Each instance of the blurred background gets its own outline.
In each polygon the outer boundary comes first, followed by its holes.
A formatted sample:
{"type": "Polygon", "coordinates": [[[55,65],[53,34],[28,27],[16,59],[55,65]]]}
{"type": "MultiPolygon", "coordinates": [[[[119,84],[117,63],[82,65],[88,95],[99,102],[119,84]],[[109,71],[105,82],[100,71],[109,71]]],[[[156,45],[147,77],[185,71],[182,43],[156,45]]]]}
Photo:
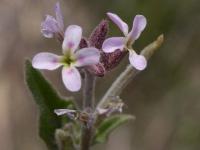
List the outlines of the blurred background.
{"type": "MultiPolygon", "coordinates": [[[[110,137],[107,143],[92,148],[96,150],[104,149],[109,150],[200,150],[200,45],[200,5],[199,0],[62,0],[61,4],[65,19],[65,25],[78,24],[84,28],[84,35],[88,36],[93,29],[105,15],[107,11],[115,12],[120,16],[131,26],[133,18],[136,14],[141,14],[145,15],[148,21],[148,25],[141,37],[135,44],[135,49],[140,50],[149,43],[153,41],[159,34],[164,33],[165,37],[165,41],[163,45],[152,58],[149,62],[149,67],[133,80],[124,91],[121,96],[127,105],[124,112],[136,115],[137,119],[117,129],[110,137]]],[[[40,24],[46,14],[54,15],[53,8],[56,0],[0,0],[0,107],[0,150],[46,150],[46,146],[40,139],[37,134],[37,108],[24,83],[24,62],[25,58],[31,58],[37,53],[43,51],[51,51],[59,54],[61,49],[59,43],[52,39],[47,39],[43,38],[40,32],[40,24]]],[[[111,83],[125,67],[128,62],[125,58],[121,65],[103,78],[98,78],[97,89],[97,96],[99,99],[111,83]]],[[[44,72],[47,77],[55,86],[62,95],[69,96],[69,93],[65,90],[60,77],[60,70],[51,72],[44,72]]],[[[120,34],[118,28],[111,23],[110,27],[110,35],[115,35],[120,34]]],[[[77,94],[77,99],[81,102],[81,94],[77,94]]]]}

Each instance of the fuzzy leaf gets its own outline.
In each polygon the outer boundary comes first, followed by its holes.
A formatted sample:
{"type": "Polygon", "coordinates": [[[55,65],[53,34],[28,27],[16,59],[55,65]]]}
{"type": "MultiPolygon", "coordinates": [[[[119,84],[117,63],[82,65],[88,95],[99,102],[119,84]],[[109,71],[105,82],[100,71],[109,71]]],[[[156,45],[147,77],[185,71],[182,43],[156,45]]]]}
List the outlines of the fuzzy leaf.
{"type": "Polygon", "coordinates": [[[61,99],[57,93],[43,76],[39,71],[33,68],[29,60],[26,60],[25,73],[26,82],[29,89],[35,101],[38,106],[40,111],[39,126],[39,133],[40,137],[44,140],[47,146],[50,150],[58,150],[58,148],[55,141],[55,131],[57,128],[61,128],[63,119],[61,117],[57,117],[54,113],[54,109],[67,108],[73,107],[73,103],[71,98],[66,100],[62,98],[61,99]]]}
{"type": "Polygon", "coordinates": [[[120,115],[115,115],[105,119],[105,120],[100,123],[99,127],[97,127],[96,133],[94,139],[93,144],[101,143],[105,142],[112,131],[121,125],[131,120],[134,120],[135,118],[135,117],[131,115],[119,114],[120,115]]]}

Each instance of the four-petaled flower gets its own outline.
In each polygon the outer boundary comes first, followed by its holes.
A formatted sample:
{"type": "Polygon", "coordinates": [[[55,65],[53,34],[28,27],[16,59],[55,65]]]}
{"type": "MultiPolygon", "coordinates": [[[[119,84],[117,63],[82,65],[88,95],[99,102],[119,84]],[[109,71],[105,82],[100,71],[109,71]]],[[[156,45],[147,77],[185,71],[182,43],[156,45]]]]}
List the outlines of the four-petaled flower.
{"type": "Polygon", "coordinates": [[[81,87],[81,77],[79,71],[75,68],[77,67],[81,67],[86,66],[93,65],[98,63],[100,58],[100,54],[99,50],[93,47],[83,48],[79,50],[78,49],[82,36],[82,29],[80,26],[74,25],[70,25],[66,30],[65,32],[64,39],[62,46],[63,50],[63,56],[59,56],[51,53],[45,52],[40,53],[35,56],[32,61],[32,64],[34,68],[41,69],[54,70],[61,66],[63,66],[62,73],[62,79],[67,89],[71,91],[78,91],[81,87]]]}
{"type": "Polygon", "coordinates": [[[108,17],[118,26],[125,36],[126,37],[114,37],[106,39],[103,44],[102,48],[104,52],[109,53],[114,52],[114,51],[119,49],[123,51],[124,50],[128,50],[129,52],[129,60],[132,66],[134,66],[136,69],[141,70],[145,69],[147,65],[147,62],[144,56],[140,55],[137,54],[132,48],[134,41],[138,39],[141,33],[144,29],[146,26],[146,24],[147,22],[145,17],[141,15],[136,15],[133,22],[132,30],[128,33],[128,26],[120,17],[115,14],[111,13],[107,13],[108,17]]]}
{"type": "Polygon", "coordinates": [[[64,28],[64,24],[63,17],[60,6],[59,2],[57,2],[55,6],[55,11],[56,17],[50,16],[51,15],[46,15],[46,16],[45,20],[41,23],[41,31],[44,37],[48,38],[52,38],[55,37],[59,39],[59,40],[63,40],[64,28]]]}

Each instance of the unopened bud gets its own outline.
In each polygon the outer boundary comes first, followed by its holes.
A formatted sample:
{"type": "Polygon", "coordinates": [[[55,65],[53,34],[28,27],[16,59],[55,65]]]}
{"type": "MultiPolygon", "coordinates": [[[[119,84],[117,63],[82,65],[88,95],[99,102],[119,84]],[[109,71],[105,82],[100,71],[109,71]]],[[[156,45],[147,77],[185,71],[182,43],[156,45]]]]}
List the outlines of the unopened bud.
{"type": "Polygon", "coordinates": [[[108,20],[102,20],[98,26],[94,29],[89,38],[90,47],[91,46],[93,46],[101,50],[102,46],[103,43],[106,38],[109,28],[109,25],[108,20]]]}
{"type": "Polygon", "coordinates": [[[88,42],[86,38],[82,38],[80,42],[79,47],[80,49],[88,47],[88,42]]]}
{"type": "Polygon", "coordinates": [[[102,20],[100,23],[94,30],[90,36],[89,41],[89,46],[93,46],[97,48],[98,48],[101,53],[100,61],[98,64],[91,66],[88,67],[88,71],[91,73],[97,75],[95,76],[103,77],[106,73],[114,68],[120,63],[123,58],[127,53],[127,51],[116,50],[115,52],[111,53],[105,53],[102,51],[102,47],[103,43],[105,40],[109,29],[109,25],[107,20],[102,20]]]}

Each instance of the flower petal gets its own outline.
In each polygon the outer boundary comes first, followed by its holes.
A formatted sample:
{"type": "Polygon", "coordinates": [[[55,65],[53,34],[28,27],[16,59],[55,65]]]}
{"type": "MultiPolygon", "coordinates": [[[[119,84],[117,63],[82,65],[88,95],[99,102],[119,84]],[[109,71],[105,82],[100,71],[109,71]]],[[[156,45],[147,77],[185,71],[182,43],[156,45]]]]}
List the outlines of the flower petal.
{"type": "Polygon", "coordinates": [[[81,77],[79,71],[74,67],[63,67],[62,72],[62,79],[66,88],[71,91],[73,92],[78,91],[80,90],[81,86],[81,77]]]}
{"type": "Polygon", "coordinates": [[[131,51],[129,53],[129,60],[132,66],[136,68],[138,70],[144,70],[146,67],[147,66],[147,62],[146,58],[142,55],[139,55],[135,53],[137,52],[131,51]]]}
{"type": "Polygon", "coordinates": [[[105,40],[102,46],[102,50],[107,53],[109,53],[113,52],[118,49],[123,50],[125,42],[125,38],[123,37],[111,37],[113,38],[109,38],[105,40]]]}
{"type": "Polygon", "coordinates": [[[57,22],[55,18],[49,15],[47,15],[45,19],[41,24],[41,33],[42,33],[44,37],[49,38],[53,38],[54,34],[58,32],[59,32],[59,30],[57,22]]]}
{"type": "Polygon", "coordinates": [[[117,25],[124,34],[126,36],[128,33],[128,25],[117,15],[109,12],[108,14],[107,12],[108,17],[117,25]]]}
{"type": "Polygon", "coordinates": [[[60,4],[58,1],[55,6],[55,10],[56,18],[58,25],[61,31],[62,30],[63,32],[64,28],[64,23],[63,19],[64,21],[61,9],[60,4]]]}
{"type": "Polygon", "coordinates": [[[35,55],[32,61],[32,64],[34,68],[39,69],[55,70],[56,69],[62,65],[59,61],[60,61],[61,58],[62,57],[51,53],[43,52],[41,53],[37,53],[39,54],[35,55]]]}
{"type": "Polygon", "coordinates": [[[96,111],[97,109],[98,114],[102,115],[107,113],[109,110],[104,108],[97,108],[96,111]]]}
{"type": "Polygon", "coordinates": [[[69,113],[73,113],[77,111],[76,110],[64,109],[56,109],[55,108],[54,113],[59,116],[62,115],[64,115],[69,113]]]}
{"type": "Polygon", "coordinates": [[[65,35],[62,47],[63,47],[63,52],[64,54],[68,52],[67,51],[71,50],[73,52],[77,49],[81,40],[82,34],[82,28],[79,26],[75,25],[71,25],[66,29],[65,34],[65,35]]]}
{"type": "Polygon", "coordinates": [[[100,54],[99,50],[93,47],[88,47],[90,48],[85,48],[81,49],[75,53],[76,60],[76,64],[75,65],[79,67],[84,66],[94,65],[98,63],[99,63],[100,58],[100,54]]]}
{"type": "Polygon", "coordinates": [[[129,34],[129,38],[132,40],[130,41],[134,41],[138,39],[141,33],[145,28],[147,23],[146,18],[142,15],[136,15],[134,19],[132,29],[130,33],[129,34]]]}

